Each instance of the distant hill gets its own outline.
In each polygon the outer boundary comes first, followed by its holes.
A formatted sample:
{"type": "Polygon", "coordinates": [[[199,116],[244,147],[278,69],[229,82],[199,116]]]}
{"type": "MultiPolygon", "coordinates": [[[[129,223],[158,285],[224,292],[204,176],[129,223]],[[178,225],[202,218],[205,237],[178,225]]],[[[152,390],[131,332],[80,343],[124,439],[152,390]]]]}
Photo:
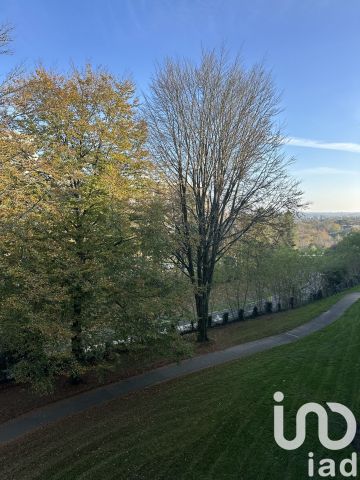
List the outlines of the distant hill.
{"type": "Polygon", "coordinates": [[[333,246],[348,234],[355,231],[360,231],[360,212],[304,212],[296,219],[295,226],[295,244],[300,248],[316,247],[323,248],[327,248],[333,246]]]}
{"type": "Polygon", "coordinates": [[[332,218],[332,219],[351,218],[360,218],[360,212],[314,212],[304,211],[306,212],[301,212],[300,216],[307,218],[327,219],[332,218]]]}

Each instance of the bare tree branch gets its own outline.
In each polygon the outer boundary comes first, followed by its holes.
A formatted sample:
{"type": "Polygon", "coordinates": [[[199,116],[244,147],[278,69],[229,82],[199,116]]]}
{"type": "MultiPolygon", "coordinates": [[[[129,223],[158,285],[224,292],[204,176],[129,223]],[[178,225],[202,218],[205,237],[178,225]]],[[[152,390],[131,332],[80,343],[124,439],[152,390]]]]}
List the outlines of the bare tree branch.
{"type": "Polygon", "coordinates": [[[11,44],[12,40],[12,34],[13,28],[11,25],[7,24],[2,24],[4,25],[0,25],[0,54],[10,54],[11,52],[9,45],[11,44]]]}

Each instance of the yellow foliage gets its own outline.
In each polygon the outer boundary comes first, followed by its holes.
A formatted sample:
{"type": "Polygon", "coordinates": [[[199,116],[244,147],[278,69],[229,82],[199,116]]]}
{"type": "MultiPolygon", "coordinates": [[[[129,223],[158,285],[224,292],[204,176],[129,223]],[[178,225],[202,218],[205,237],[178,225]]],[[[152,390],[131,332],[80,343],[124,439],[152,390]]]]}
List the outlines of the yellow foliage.
{"type": "Polygon", "coordinates": [[[1,215],[22,214],[39,202],[50,206],[54,195],[72,192],[75,197],[81,193],[83,205],[102,195],[121,200],[140,195],[149,178],[149,163],[144,145],[146,138],[146,127],[143,121],[137,119],[135,111],[138,102],[134,99],[134,85],[129,81],[118,81],[114,76],[103,70],[93,70],[89,65],[82,71],[75,69],[69,75],[62,75],[39,68],[29,77],[16,80],[6,115],[3,115],[0,127],[0,195],[1,215]]]}

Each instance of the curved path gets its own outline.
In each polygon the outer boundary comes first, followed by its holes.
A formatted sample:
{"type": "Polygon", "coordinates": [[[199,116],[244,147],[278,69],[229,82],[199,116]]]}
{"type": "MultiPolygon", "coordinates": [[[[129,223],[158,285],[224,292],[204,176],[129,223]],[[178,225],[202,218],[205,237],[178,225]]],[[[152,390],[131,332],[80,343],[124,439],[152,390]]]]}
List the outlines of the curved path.
{"type": "Polygon", "coordinates": [[[154,385],[214,366],[218,365],[278,346],[293,342],[327,326],[336,320],[354,303],[360,299],[360,292],[348,294],[327,311],[314,319],[285,333],[242,344],[220,351],[213,352],[185,360],[177,364],[172,364],[114,383],[100,387],[48,405],[15,418],[0,425],[0,445],[8,442],[49,424],[106,402],[154,385]]]}

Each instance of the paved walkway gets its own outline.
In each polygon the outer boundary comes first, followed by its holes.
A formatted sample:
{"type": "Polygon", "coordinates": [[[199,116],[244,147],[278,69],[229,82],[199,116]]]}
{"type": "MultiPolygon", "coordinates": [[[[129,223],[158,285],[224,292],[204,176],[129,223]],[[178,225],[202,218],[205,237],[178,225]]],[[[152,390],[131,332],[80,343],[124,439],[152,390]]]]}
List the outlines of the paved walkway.
{"type": "Polygon", "coordinates": [[[109,385],[103,386],[51,404],[15,418],[0,425],[0,445],[18,438],[39,428],[95,406],[98,406],[106,402],[160,383],[211,367],[244,357],[282,345],[290,343],[307,336],[316,331],[321,329],[337,320],[352,304],[360,298],[360,293],[352,293],[347,295],[327,311],[314,319],[288,332],[242,344],[224,350],[206,354],[185,360],[177,364],[168,365],[109,385]]]}

